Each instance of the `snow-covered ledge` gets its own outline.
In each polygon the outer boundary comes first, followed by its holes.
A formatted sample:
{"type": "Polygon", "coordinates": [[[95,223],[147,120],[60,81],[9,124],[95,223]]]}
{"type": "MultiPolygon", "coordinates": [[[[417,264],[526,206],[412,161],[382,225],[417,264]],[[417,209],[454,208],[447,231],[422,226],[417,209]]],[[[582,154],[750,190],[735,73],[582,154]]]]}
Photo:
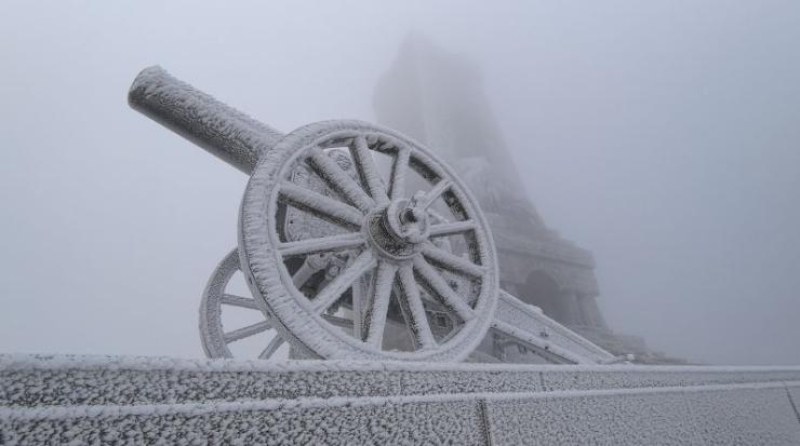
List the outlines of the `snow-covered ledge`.
{"type": "Polygon", "coordinates": [[[328,361],[269,363],[263,361],[187,360],[152,358],[1,355],[0,360],[0,444],[127,443],[203,444],[210,441],[239,444],[300,443],[353,444],[383,443],[534,444],[800,444],[800,419],[796,405],[800,400],[800,367],[749,367],[537,366],[462,364],[425,364],[328,361]]]}

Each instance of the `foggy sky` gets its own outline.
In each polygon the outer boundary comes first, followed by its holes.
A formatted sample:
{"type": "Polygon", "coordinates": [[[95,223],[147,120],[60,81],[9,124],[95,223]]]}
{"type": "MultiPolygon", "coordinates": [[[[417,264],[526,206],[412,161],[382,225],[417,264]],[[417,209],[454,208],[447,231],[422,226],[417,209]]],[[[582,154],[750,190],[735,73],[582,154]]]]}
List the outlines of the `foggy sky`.
{"type": "Polygon", "coordinates": [[[486,91],[530,195],[548,225],[595,254],[601,296],[598,301],[613,330],[644,336],[652,348],[695,361],[736,364],[800,364],[800,50],[800,3],[739,1],[581,2],[436,3],[314,2],[207,4],[192,2],[53,2],[45,7],[28,2],[0,2],[0,191],[0,351],[202,356],[197,326],[197,309],[205,282],[218,261],[235,245],[238,208],[247,177],[127,107],[127,87],[141,68],[158,63],[178,77],[284,132],[323,118],[352,118],[373,121],[372,90],[409,31],[423,33],[440,47],[469,56],[481,70],[486,91]]]}

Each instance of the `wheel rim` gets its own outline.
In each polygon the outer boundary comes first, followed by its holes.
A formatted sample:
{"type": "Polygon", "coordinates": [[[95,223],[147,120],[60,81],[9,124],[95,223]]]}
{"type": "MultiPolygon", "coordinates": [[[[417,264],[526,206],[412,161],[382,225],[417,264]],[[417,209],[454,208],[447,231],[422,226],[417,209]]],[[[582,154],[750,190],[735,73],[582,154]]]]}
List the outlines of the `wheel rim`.
{"type": "Polygon", "coordinates": [[[241,209],[240,240],[242,264],[254,295],[262,299],[267,311],[275,316],[280,331],[291,341],[322,357],[415,360],[459,360],[468,355],[484,335],[491,320],[497,296],[497,262],[491,235],[478,205],[461,181],[443,164],[415,142],[384,128],[353,121],[336,121],[311,124],[290,134],[258,164],[247,188],[241,209]],[[319,254],[342,255],[346,260],[342,270],[315,294],[301,291],[291,277],[297,273],[290,263],[319,254]],[[324,236],[295,240],[286,237],[286,217],[291,209],[299,210],[331,228],[324,236]],[[334,192],[335,196],[297,185],[290,179],[299,167],[308,168],[334,192]],[[353,178],[327,154],[344,148],[352,159],[358,178],[353,178]],[[344,330],[329,321],[342,305],[351,325],[344,330]],[[399,337],[397,327],[404,327],[410,341],[399,351],[386,336],[399,337]],[[448,317],[453,327],[446,325],[432,329],[432,317],[448,317]],[[470,284],[463,289],[455,289],[448,278],[454,275],[470,284]],[[376,157],[389,158],[389,171],[382,173],[376,157]],[[436,206],[449,214],[447,219],[434,218],[436,206]],[[460,251],[442,240],[454,240],[460,251]]]}
{"type": "Polygon", "coordinates": [[[212,275],[203,293],[200,309],[200,331],[203,348],[208,358],[231,358],[235,356],[228,346],[233,343],[272,330],[273,335],[259,355],[257,359],[269,359],[284,343],[283,338],[272,328],[268,319],[264,317],[258,301],[251,297],[237,295],[225,292],[228,285],[235,274],[240,271],[240,263],[238,250],[234,249],[219,263],[212,275]],[[223,324],[223,309],[232,307],[239,308],[256,312],[263,317],[261,321],[232,330],[225,331],[223,324]]]}

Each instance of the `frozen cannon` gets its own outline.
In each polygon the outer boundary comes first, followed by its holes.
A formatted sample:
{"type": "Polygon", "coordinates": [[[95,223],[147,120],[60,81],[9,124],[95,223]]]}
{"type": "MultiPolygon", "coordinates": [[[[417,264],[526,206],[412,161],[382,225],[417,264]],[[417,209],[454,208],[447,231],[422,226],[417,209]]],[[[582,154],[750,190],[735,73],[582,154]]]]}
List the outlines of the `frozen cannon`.
{"type": "Polygon", "coordinates": [[[562,362],[604,362],[614,357],[499,289],[498,262],[490,230],[476,200],[457,176],[427,148],[397,132],[365,122],[341,120],[309,124],[285,135],[219,102],[154,66],[139,73],[129,92],[130,105],[250,176],[240,208],[238,246],[220,264],[206,287],[201,307],[201,334],[205,351],[211,357],[231,356],[229,343],[272,329],[276,334],[259,356],[268,359],[286,339],[296,356],[313,358],[430,361],[461,361],[471,355],[493,329],[495,345],[510,341],[524,348],[538,348],[562,362]],[[262,312],[264,321],[226,333],[219,316],[226,305],[262,312]],[[235,272],[242,271],[253,298],[226,293],[226,286],[235,272]],[[502,318],[494,315],[498,302],[506,307],[502,318]]]}

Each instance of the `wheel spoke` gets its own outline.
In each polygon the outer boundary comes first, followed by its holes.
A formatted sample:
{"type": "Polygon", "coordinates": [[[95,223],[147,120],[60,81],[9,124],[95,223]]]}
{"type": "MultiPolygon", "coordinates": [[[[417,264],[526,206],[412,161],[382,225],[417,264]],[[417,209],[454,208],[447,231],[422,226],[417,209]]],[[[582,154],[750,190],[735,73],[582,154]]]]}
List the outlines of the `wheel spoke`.
{"type": "Polygon", "coordinates": [[[410,149],[404,148],[406,149],[399,149],[392,169],[390,191],[391,200],[397,200],[403,197],[405,190],[405,182],[406,172],[408,168],[410,157],[410,149]]]}
{"type": "Polygon", "coordinates": [[[314,150],[309,157],[310,164],[319,175],[335,190],[340,193],[349,201],[357,207],[363,212],[368,212],[373,208],[374,202],[356,181],[351,178],[334,160],[329,157],[321,150],[314,150]]]}
{"type": "Polygon", "coordinates": [[[258,323],[247,326],[224,334],[223,338],[225,343],[229,343],[237,341],[247,337],[253,336],[263,332],[270,329],[270,325],[268,321],[263,321],[258,323]]]}
{"type": "Polygon", "coordinates": [[[448,189],[453,185],[449,180],[441,179],[422,199],[421,203],[419,204],[424,210],[430,207],[436,199],[437,199],[448,189]]]}
{"type": "Polygon", "coordinates": [[[312,191],[298,186],[288,181],[281,184],[280,194],[288,201],[295,206],[318,217],[338,223],[346,226],[350,226],[360,227],[364,215],[357,209],[349,205],[312,191]]]}
{"type": "Polygon", "coordinates": [[[276,336],[271,340],[263,351],[259,354],[258,359],[267,359],[271,357],[280,347],[284,342],[283,338],[276,334],[276,336]]]}
{"type": "Polygon", "coordinates": [[[322,313],[329,307],[359,278],[370,269],[375,267],[376,261],[370,250],[365,250],[358,256],[352,264],[348,266],[336,277],[324,287],[312,302],[314,310],[318,313],[322,313]]]}
{"type": "Polygon", "coordinates": [[[252,298],[243,297],[229,294],[224,294],[221,299],[221,304],[226,305],[234,306],[248,309],[259,310],[255,300],[252,298]]]}
{"type": "Polygon", "coordinates": [[[364,277],[357,280],[352,286],[351,291],[351,296],[352,304],[351,308],[352,332],[354,337],[364,340],[360,336],[364,320],[363,315],[363,309],[366,304],[366,297],[370,292],[366,285],[367,285],[364,277]]]}
{"type": "Polygon", "coordinates": [[[357,136],[351,149],[354,160],[362,180],[367,186],[372,197],[379,205],[383,205],[389,202],[385,187],[379,173],[365,138],[362,136],[357,136]]]}
{"type": "Polygon", "coordinates": [[[459,316],[462,320],[467,321],[475,317],[475,312],[449,285],[441,276],[437,270],[432,266],[422,257],[416,257],[413,262],[414,268],[421,276],[425,283],[438,297],[441,303],[459,316]]]}
{"type": "Polygon", "coordinates": [[[379,348],[382,344],[389,304],[391,297],[392,288],[395,281],[397,267],[393,264],[386,261],[379,261],[372,288],[367,296],[367,301],[364,306],[362,315],[357,313],[355,317],[361,317],[360,332],[356,334],[361,340],[379,348]]]}
{"type": "Polygon", "coordinates": [[[289,242],[281,244],[278,249],[283,256],[302,255],[312,254],[322,252],[355,248],[363,245],[365,241],[361,233],[351,233],[289,242]]]}
{"type": "Polygon", "coordinates": [[[457,234],[470,231],[475,230],[476,226],[472,220],[466,220],[464,221],[459,221],[435,224],[430,226],[429,233],[431,237],[457,234]]]}
{"type": "Polygon", "coordinates": [[[402,266],[398,274],[401,288],[404,298],[400,299],[401,308],[404,317],[411,331],[417,346],[422,349],[431,348],[436,346],[436,342],[431,331],[413,272],[410,266],[402,266]]]}
{"type": "Polygon", "coordinates": [[[441,267],[453,272],[478,278],[482,277],[487,272],[485,268],[461,257],[455,255],[430,243],[426,243],[422,249],[422,253],[431,261],[441,267]]]}

